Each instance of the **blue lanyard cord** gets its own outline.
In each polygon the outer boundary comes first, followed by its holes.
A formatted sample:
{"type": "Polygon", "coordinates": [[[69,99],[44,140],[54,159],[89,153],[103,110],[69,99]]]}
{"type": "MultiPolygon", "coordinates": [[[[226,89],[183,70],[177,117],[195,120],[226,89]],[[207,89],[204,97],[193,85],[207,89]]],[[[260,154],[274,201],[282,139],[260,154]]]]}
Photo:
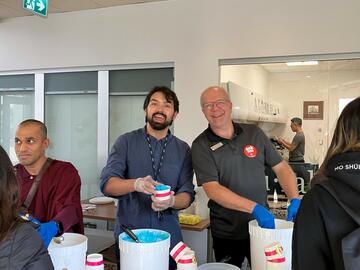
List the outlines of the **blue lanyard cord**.
{"type": "Polygon", "coordinates": [[[157,177],[159,176],[161,168],[163,164],[163,161],[167,145],[168,141],[168,134],[166,135],[164,144],[162,148],[161,155],[157,170],[156,170],[154,153],[151,146],[150,137],[147,133],[146,135],[146,137],[148,144],[148,146],[151,158],[152,164],[153,173],[154,177],[154,180],[157,181],[157,177]]]}

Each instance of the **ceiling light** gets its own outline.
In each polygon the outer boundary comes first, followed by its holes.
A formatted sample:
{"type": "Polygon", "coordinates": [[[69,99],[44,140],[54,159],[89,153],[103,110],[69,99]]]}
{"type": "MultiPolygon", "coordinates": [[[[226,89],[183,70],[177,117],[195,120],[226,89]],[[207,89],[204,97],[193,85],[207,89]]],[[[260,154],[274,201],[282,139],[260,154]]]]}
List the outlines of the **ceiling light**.
{"type": "Polygon", "coordinates": [[[298,66],[313,65],[318,65],[318,61],[299,61],[295,62],[287,62],[286,65],[289,66],[298,66]]]}

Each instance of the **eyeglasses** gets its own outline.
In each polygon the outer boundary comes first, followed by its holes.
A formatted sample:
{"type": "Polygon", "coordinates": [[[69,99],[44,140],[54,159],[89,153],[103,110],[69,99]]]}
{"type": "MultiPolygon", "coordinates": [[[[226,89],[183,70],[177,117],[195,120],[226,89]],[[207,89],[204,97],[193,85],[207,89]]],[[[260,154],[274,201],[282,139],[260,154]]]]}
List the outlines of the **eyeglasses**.
{"type": "Polygon", "coordinates": [[[203,109],[209,111],[213,109],[215,105],[218,108],[225,109],[226,106],[229,101],[230,100],[225,100],[221,99],[219,100],[218,100],[214,102],[204,103],[202,106],[203,109]]]}

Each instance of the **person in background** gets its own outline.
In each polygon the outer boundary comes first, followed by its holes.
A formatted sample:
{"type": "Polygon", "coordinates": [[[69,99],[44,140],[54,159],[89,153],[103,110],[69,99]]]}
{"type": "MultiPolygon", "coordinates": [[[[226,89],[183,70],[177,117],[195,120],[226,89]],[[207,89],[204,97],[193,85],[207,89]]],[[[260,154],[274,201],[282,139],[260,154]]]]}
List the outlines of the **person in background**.
{"type": "Polygon", "coordinates": [[[292,131],[296,133],[294,137],[293,138],[291,143],[280,137],[278,138],[278,142],[282,145],[289,150],[289,162],[295,162],[304,163],[305,145],[305,136],[302,129],[302,119],[297,117],[291,118],[291,122],[290,126],[292,131]]]}
{"type": "Polygon", "coordinates": [[[213,86],[206,89],[201,95],[200,99],[202,110],[209,124],[208,128],[195,139],[192,145],[192,155],[193,165],[197,178],[198,185],[203,187],[209,199],[211,230],[216,261],[220,261],[230,257],[229,263],[241,267],[245,256],[250,263],[250,243],[247,223],[255,217],[259,225],[264,228],[275,228],[274,216],[264,207],[267,203],[267,196],[265,176],[265,164],[271,166],[291,202],[288,211],[288,220],[292,220],[295,216],[300,203],[294,174],[288,164],[284,162],[262,130],[254,125],[233,123],[231,119],[232,104],[228,95],[223,87],[213,86]]]}
{"type": "Polygon", "coordinates": [[[0,145],[0,269],[7,270],[47,270],[54,269],[49,255],[40,237],[31,223],[25,223],[19,217],[19,208],[20,192],[18,182],[15,175],[12,164],[4,149],[0,145]]]}
{"type": "MultiPolygon", "coordinates": [[[[113,146],[106,165],[101,174],[100,190],[106,195],[118,198],[118,205],[115,232],[115,238],[118,243],[118,235],[122,233],[121,224],[129,225],[132,229],[145,228],[152,228],[166,231],[171,234],[171,249],[182,240],[182,236],[177,214],[177,210],[187,208],[194,199],[193,172],[189,145],[172,135],[169,128],[179,112],[179,103],[176,94],[166,87],[156,87],[149,92],[145,99],[143,107],[145,114],[145,127],[130,132],[120,136],[113,146]],[[171,186],[172,193],[169,200],[160,201],[154,197],[156,185],[161,183],[171,186]]],[[[175,262],[170,258],[170,269],[176,269],[175,262]]]]}
{"type": "Polygon", "coordinates": [[[332,269],[339,270],[358,270],[360,266],[360,154],[360,96],[347,105],[343,110],[337,122],[332,140],[320,170],[315,179],[316,183],[310,191],[304,197],[294,225],[292,250],[292,269],[297,270],[309,269],[324,270],[332,269]]]}
{"type": "Polygon", "coordinates": [[[80,201],[80,193],[81,181],[78,172],[71,163],[58,160],[51,160],[44,154],[49,145],[49,140],[47,137],[47,128],[42,122],[33,119],[29,119],[20,123],[16,131],[15,142],[15,150],[19,163],[15,167],[16,173],[20,181],[21,191],[20,201],[28,213],[41,222],[38,230],[47,248],[53,236],[58,236],[65,232],[73,232],[83,234],[84,232],[82,211],[80,201]]]}

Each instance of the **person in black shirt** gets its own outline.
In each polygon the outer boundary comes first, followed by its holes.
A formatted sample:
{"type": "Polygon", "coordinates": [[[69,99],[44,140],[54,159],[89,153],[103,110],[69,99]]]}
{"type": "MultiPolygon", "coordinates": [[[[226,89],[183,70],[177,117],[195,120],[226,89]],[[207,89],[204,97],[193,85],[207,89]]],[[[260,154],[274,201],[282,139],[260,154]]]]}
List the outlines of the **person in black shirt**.
{"type": "Polygon", "coordinates": [[[307,270],[311,269],[322,270],[358,270],[360,266],[360,162],[360,96],[347,105],[342,112],[337,122],[333,137],[323,163],[319,171],[312,180],[314,186],[304,197],[295,222],[293,234],[292,269],[297,270],[307,270]]]}
{"type": "Polygon", "coordinates": [[[203,187],[209,199],[211,230],[216,260],[221,261],[230,256],[228,263],[241,267],[245,255],[250,262],[250,243],[248,229],[248,222],[255,217],[260,227],[274,228],[274,217],[265,207],[267,198],[265,176],[265,164],[271,166],[278,178],[280,183],[291,201],[288,213],[288,219],[293,221],[300,203],[294,174],[287,163],[283,160],[262,130],[254,125],[233,123],[231,119],[232,104],[225,89],[216,86],[207,88],[201,95],[201,102],[202,110],[210,126],[196,138],[192,145],[192,157],[193,165],[197,178],[197,183],[203,187]]]}

